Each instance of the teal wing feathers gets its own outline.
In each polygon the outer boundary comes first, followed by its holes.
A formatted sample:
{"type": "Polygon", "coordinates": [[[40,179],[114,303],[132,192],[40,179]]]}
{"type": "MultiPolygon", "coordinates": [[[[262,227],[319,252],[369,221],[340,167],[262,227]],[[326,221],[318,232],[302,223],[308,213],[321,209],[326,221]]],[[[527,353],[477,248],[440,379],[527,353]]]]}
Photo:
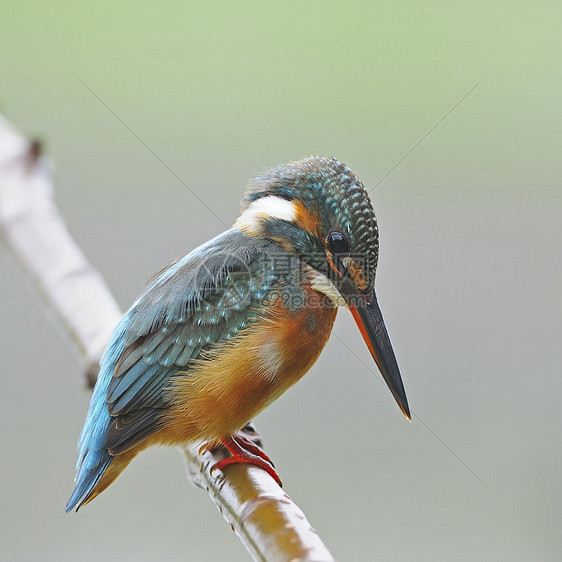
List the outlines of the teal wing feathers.
{"type": "Polygon", "coordinates": [[[105,352],[85,423],[80,437],[76,485],[67,505],[67,511],[85,502],[115,455],[127,451],[162,427],[162,419],[168,407],[166,388],[178,376],[189,376],[190,362],[214,344],[233,337],[252,323],[263,313],[263,300],[279,280],[279,260],[287,260],[288,255],[277,243],[247,236],[233,228],[173,263],[160,273],[125,315],[117,327],[105,352]]]}
{"type": "Polygon", "coordinates": [[[222,340],[231,338],[257,319],[262,308],[262,301],[274,283],[276,275],[271,254],[264,251],[264,247],[272,244],[251,238],[232,230],[198,250],[179,260],[163,271],[128,313],[123,352],[116,363],[106,394],[108,412],[112,419],[106,435],[106,446],[111,454],[117,454],[130,448],[159,428],[162,413],[167,407],[165,389],[175,376],[188,376],[190,362],[199,356],[201,351],[222,340]]]}

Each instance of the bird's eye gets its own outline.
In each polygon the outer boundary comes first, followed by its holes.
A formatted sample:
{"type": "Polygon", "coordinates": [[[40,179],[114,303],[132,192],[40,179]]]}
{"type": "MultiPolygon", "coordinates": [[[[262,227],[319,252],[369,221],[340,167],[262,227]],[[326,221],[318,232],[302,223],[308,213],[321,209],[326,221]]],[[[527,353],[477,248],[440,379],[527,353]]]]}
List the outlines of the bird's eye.
{"type": "Polygon", "coordinates": [[[333,232],[328,236],[328,241],[331,252],[335,255],[340,254],[348,254],[350,250],[349,245],[344,235],[339,232],[333,232]]]}

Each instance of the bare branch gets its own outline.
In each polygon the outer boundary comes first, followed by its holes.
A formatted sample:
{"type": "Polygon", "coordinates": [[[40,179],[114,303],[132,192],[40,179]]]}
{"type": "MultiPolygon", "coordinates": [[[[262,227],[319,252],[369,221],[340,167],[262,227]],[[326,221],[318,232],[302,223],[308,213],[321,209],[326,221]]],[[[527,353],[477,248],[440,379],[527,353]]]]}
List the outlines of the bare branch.
{"type": "MultiPolygon", "coordinates": [[[[315,530],[310,524],[302,511],[265,471],[249,465],[236,464],[226,468],[226,475],[219,471],[210,474],[211,466],[226,456],[226,449],[222,448],[199,455],[197,449],[185,449],[189,472],[194,483],[207,491],[221,512],[224,518],[236,533],[255,560],[272,561],[304,561],[329,562],[334,560],[315,530]]],[[[261,441],[251,423],[241,433],[261,446],[261,441]]]]}
{"type": "Polygon", "coordinates": [[[54,202],[49,162],[40,156],[41,150],[39,141],[27,141],[0,115],[0,229],[8,248],[45,306],[55,317],[59,325],[70,339],[73,349],[81,361],[91,384],[95,377],[102,353],[114,328],[121,316],[119,308],[101,275],[91,265],[69,234],[54,202]]]}
{"type": "MultiPolygon", "coordinates": [[[[41,155],[41,144],[37,141],[29,142],[0,115],[0,232],[11,254],[19,264],[46,308],[50,310],[69,339],[75,352],[82,362],[89,386],[93,386],[103,350],[122,313],[103,279],[87,260],[68,232],[54,202],[49,162],[41,155]]],[[[333,558],[302,512],[264,470],[247,465],[233,465],[211,474],[210,468],[228,453],[222,448],[200,454],[196,450],[185,448],[189,475],[193,483],[206,490],[224,517],[256,560],[331,562],[333,558]]],[[[247,437],[256,441],[260,440],[252,426],[247,426],[244,430],[247,437]]]]}

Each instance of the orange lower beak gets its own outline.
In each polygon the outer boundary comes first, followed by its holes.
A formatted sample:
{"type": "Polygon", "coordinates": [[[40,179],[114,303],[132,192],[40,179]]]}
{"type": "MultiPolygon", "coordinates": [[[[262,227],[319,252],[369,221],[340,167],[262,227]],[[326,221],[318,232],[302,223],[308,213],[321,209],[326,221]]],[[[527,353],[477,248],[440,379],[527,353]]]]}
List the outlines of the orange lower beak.
{"type": "Polygon", "coordinates": [[[412,420],[402,380],[392,346],[374,290],[368,300],[355,302],[348,306],[379,369],[392,394],[406,418],[412,420]]]}

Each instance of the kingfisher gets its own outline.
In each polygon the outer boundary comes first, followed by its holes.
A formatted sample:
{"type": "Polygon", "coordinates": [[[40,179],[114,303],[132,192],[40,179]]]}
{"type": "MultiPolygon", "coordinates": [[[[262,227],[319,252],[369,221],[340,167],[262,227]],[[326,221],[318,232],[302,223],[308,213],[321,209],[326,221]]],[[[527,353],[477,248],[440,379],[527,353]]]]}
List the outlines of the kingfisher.
{"type": "Polygon", "coordinates": [[[404,415],[410,420],[410,412],[397,362],[374,289],[379,247],[378,227],[370,198],[362,183],[350,169],[335,158],[310,156],[273,168],[250,181],[242,201],[241,214],[232,227],[159,271],[117,325],[102,359],[87,418],[80,437],[75,488],[67,504],[67,512],[88,503],[111,484],[139,452],[152,445],[182,446],[192,443],[211,448],[223,444],[233,455],[214,464],[213,471],[235,463],[250,463],[264,469],[281,483],[267,455],[238,431],[297,381],[313,366],[330,335],[339,305],[350,311],[384,379],[404,415]]]}

